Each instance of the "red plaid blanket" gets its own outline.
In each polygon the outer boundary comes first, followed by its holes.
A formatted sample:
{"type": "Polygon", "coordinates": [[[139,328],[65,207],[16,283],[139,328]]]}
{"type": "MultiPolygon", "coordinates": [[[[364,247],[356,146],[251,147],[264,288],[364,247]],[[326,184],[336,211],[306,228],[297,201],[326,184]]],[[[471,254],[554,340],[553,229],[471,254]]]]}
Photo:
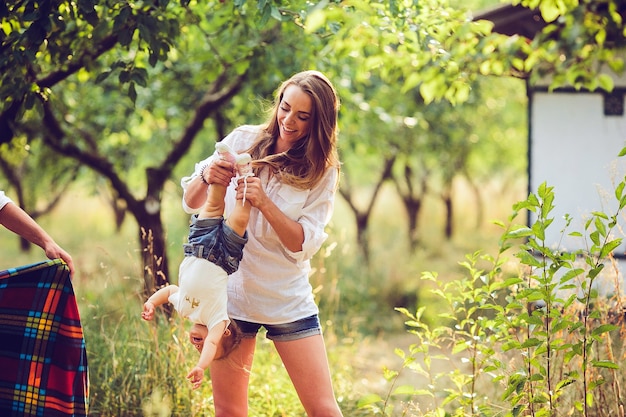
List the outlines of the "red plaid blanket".
{"type": "Polygon", "coordinates": [[[0,417],[33,416],[50,417],[87,416],[88,398],[88,374],[85,344],[78,310],[68,267],[59,259],[0,271],[0,417]]]}

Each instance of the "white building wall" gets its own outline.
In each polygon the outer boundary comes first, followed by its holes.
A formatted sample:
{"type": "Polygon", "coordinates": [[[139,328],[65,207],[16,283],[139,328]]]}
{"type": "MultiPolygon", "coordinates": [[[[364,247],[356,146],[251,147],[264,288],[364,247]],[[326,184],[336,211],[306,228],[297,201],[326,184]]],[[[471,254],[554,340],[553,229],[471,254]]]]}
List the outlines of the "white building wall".
{"type": "MultiPolygon", "coordinates": [[[[560,241],[562,250],[571,250],[586,247],[580,238],[566,237],[568,233],[575,231],[584,232],[584,223],[592,211],[600,210],[612,214],[617,206],[614,195],[614,185],[626,176],[626,157],[618,158],[618,154],[626,145],[626,116],[604,116],[603,95],[599,93],[567,92],[547,92],[535,91],[530,93],[530,173],[529,190],[534,193],[543,181],[555,188],[555,209],[552,214],[555,220],[547,237],[548,241],[556,247],[560,241]],[[575,220],[563,236],[561,231],[565,225],[563,217],[567,212],[575,220]]],[[[617,251],[616,255],[626,255],[626,242],[617,251]]],[[[622,216],[619,223],[626,227],[626,216],[622,216]]],[[[616,236],[624,238],[625,229],[616,236]]],[[[531,214],[531,222],[536,218],[531,214]]]]}

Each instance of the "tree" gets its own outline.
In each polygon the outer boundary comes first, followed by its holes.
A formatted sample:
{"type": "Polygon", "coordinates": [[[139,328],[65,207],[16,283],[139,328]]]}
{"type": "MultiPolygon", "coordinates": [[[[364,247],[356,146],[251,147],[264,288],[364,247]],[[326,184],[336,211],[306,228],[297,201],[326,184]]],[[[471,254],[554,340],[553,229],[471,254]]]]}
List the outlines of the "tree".
{"type": "MultiPolygon", "coordinates": [[[[37,137],[60,155],[79,161],[107,180],[115,194],[122,199],[139,226],[139,238],[144,268],[145,291],[150,292],[168,282],[168,266],[161,203],[163,187],[208,120],[214,118],[218,141],[224,129],[224,116],[233,97],[244,88],[275,88],[284,71],[291,72],[292,68],[284,60],[298,55],[296,48],[279,51],[270,47],[275,40],[284,48],[297,39],[292,36],[299,28],[292,22],[290,27],[280,26],[284,16],[275,5],[265,2],[252,5],[218,2],[173,4],[156,0],[139,3],[110,1],[96,6],[87,1],[54,3],[34,0],[20,2],[0,9],[4,34],[2,41],[2,87],[0,93],[4,99],[0,118],[2,141],[29,139],[26,123],[36,127],[37,137]],[[264,70],[264,78],[251,79],[250,73],[264,70]]],[[[210,152],[212,142],[204,148],[203,156],[210,152]]]]}
{"type": "MultiPolygon", "coordinates": [[[[57,161],[54,154],[39,141],[32,141],[27,144],[24,137],[21,142],[0,145],[0,171],[8,182],[12,185],[15,196],[16,203],[26,211],[36,220],[52,211],[59,203],[72,182],[77,178],[80,166],[74,161],[57,161]],[[37,175],[27,175],[35,170],[35,167],[39,171],[37,175]]],[[[29,251],[33,245],[21,235],[19,239],[21,251],[29,251]]]]}
{"type": "MultiPolygon", "coordinates": [[[[624,7],[618,1],[567,3],[550,0],[524,1],[525,5],[539,7],[549,24],[534,41],[490,34],[491,23],[471,20],[469,12],[443,0],[378,2],[373,0],[331,1],[314,4],[305,1],[205,2],[149,0],[138,2],[108,0],[104,2],[24,0],[0,5],[0,98],[0,142],[27,137],[26,121],[34,127],[38,138],[61,155],[76,159],[106,179],[138,223],[147,289],[167,283],[168,266],[160,208],[162,188],[203,129],[214,127],[217,140],[251,108],[251,97],[265,96],[287,75],[314,61],[316,67],[364,89],[373,77],[383,84],[395,86],[396,97],[417,90],[426,105],[443,99],[455,104],[469,100],[471,83],[481,74],[503,75],[555,73],[555,83],[564,80],[581,87],[611,87],[609,78],[591,76],[590,63],[608,64],[616,71],[624,66],[612,51],[624,45],[621,21],[624,7]],[[567,65],[558,65],[564,52],[567,65]]],[[[378,178],[384,180],[387,163],[381,165],[378,178]]],[[[393,151],[392,145],[385,150],[386,162],[393,151]]]]}
{"type": "MultiPolygon", "coordinates": [[[[622,21],[625,15],[626,6],[616,0],[569,2],[550,0],[529,0],[520,2],[527,7],[539,8],[548,25],[532,40],[521,37],[509,37],[491,32],[492,22],[474,21],[466,4],[455,8],[447,1],[429,1],[351,2],[349,6],[334,4],[311,15],[306,28],[311,32],[325,28],[333,33],[332,46],[336,60],[355,71],[351,75],[354,84],[369,83],[373,77],[380,78],[380,84],[392,86],[393,98],[418,92],[424,107],[424,119],[438,131],[424,133],[439,136],[429,144],[450,142],[452,131],[436,128],[448,123],[469,125],[470,118],[465,119],[452,115],[459,112],[459,105],[472,99],[471,89],[482,76],[514,76],[532,81],[551,74],[553,88],[566,84],[581,88],[611,90],[613,80],[606,74],[596,76],[601,68],[607,67],[619,74],[623,69],[623,60],[618,51],[625,45],[622,21]],[[443,119],[434,107],[446,107],[448,116],[455,117],[457,121],[443,119]],[[332,24],[339,21],[343,23],[339,27],[332,24]]],[[[477,173],[475,158],[464,139],[458,137],[446,146],[430,148],[450,163],[441,168],[430,169],[422,154],[427,148],[406,148],[417,139],[408,136],[396,162],[405,166],[396,169],[393,177],[408,213],[411,245],[416,246],[416,216],[421,206],[421,193],[426,189],[425,174],[440,179],[440,188],[448,210],[446,225],[448,237],[452,234],[452,197],[449,192],[452,180],[459,172],[469,178],[472,168],[477,173]]],[[[409,116],[404,110],[385,110],[396,117],[409,116]]],[[[394,142],[401,136],[396,133],[387,136],[387,140],[394,142]]],[[[362,216],[356,218],[360,228],[365,221],[362,216]]],[[[377,143],[378,150],[387,148],[385,143],[377,143]]],[[[456,134],[462,133],[464,128],[459,126],[456,134]]],[[[348,140],[363,140],[359,136],[348,140]]],[[[481,150],[486,150],[482,139],[481,150]]],[[[501,145],[494,143],[493,150],[501,145]]]]}

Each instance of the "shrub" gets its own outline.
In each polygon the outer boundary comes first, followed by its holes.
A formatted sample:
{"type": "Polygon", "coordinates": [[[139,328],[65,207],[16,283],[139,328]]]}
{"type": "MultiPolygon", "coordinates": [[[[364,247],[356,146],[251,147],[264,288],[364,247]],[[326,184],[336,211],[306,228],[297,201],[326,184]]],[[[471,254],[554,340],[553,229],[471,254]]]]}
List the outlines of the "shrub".
{"type": "MultiPolygon", "coordinates": [[[[617,229],[617,220],[626,205],[625,179],[614,188],[618,207],[615,213],[593,212],[584,225],[584,230],[568,233],[581,239],[586,249],[564,252],[549,245],[545,238],[548,228],[553,227],[554,189],[544,183],[524,201],[515,204],[507,225],[500,223],[504,230],[496,257],[475,252],[461,262],[467,276],[450,282],[440,282],[436,272],[423,273],[421,279],[433,284],[432,292],[440,301],[437,307],[439,321],[431,324],[424,320],[426,306],[412,312],[405,308],[395,309],[405,316],[407,329],[418,340],[407,350],[395,350],[404,362],[400,370],[385,369],[384,375],[391,385],[385,396],[370,394],[360,399],[360,407],[379,415],[450,416],[552,416],[562,415],[607,416],[625,415],[620,391],[624,380],[616,361],[626,354],[621,338],[624,328],[619,284],[613,293],[601,292],[599,281],[612,278],[617,284],[621,276],[612,253],[622,242],[611,235],[617,229]],[[425,378],[425,387],[401,383],[407,370],[425,378]],[[522,211],[534,212],[535,221],[529,226],[514,223],[522,211]],[[515,263],[504,255],[514,252],[515,263]],[[442,361],[449,364],[441,370],[442,361]]],[[[566,216],[566,227],[560,232],[564,235],[571,224],[571,216],[566,216]]]]}

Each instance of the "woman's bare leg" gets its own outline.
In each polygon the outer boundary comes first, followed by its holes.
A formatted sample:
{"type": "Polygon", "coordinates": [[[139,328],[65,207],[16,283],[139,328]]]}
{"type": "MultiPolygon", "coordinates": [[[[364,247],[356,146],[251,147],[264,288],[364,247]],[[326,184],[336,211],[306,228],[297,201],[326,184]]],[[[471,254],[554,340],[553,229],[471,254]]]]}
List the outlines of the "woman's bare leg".
{"type": "Polygon", "coordinates": [[[252,338],[243,338],[241,343],[226,359],[213,361],[210,369],[211,379],[212,383],[216,417],[248,417],[248,388],[249,380],[256,344],[256,339],[252,338]]]}
{"type": "Polygon", "coordinates": [[[301,339],[281,342],[276,340],[274,344],[290,377],[308,417],[337,417],[342,415],[334,395],[326,351],[322,335],[316,335],[301,339]]]}

